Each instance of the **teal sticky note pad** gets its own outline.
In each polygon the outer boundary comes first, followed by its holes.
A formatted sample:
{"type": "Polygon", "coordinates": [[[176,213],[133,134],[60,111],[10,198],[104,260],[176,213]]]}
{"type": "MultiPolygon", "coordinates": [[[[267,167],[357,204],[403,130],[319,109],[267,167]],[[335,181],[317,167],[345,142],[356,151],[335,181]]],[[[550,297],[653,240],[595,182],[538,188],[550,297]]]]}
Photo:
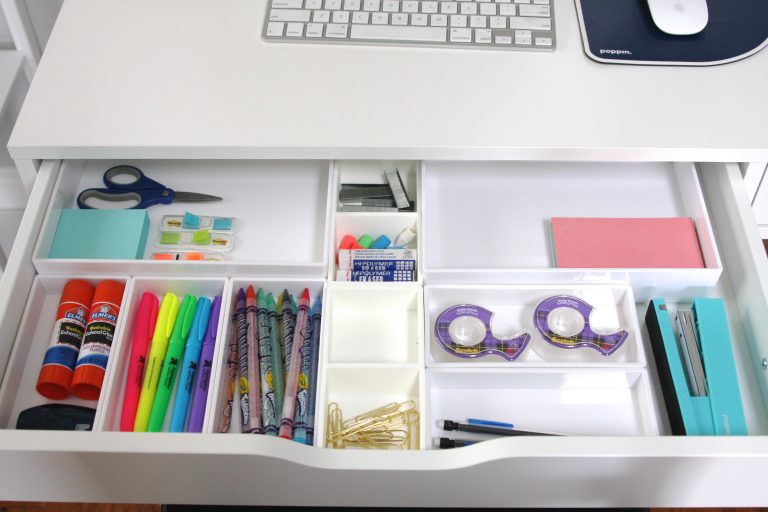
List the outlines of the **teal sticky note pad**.
{"type": "Polygon", "coordinates": [[[117,210],[77,209],[64,209],[61,214],[54,238],[48,257],[68,259],[143,259],[148,234],[149,218],[145,209],[117,210]]]}

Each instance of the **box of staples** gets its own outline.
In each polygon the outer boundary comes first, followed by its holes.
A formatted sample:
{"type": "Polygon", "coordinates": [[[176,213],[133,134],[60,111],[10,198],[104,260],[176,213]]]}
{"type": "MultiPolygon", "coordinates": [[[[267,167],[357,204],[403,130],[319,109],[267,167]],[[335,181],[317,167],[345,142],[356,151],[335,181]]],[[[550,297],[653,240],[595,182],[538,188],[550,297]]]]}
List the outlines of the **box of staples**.
{"type": "Polygon", "coordinates": [[[746,435],[747,431],[724,304],[720,298],[697,298],[690,309],[678,308],[673,312],[662,299],[651,299],[646,316],[646,322],[672,431],[676,435],[746,435]]]}

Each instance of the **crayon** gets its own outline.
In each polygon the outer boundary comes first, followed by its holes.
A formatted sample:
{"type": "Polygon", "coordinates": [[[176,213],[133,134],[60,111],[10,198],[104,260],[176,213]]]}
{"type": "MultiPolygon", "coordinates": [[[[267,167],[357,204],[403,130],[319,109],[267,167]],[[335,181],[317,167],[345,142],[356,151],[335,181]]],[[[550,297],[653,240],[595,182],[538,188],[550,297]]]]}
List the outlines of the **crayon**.
{"type": "Polygon", "coordinates": [[[234,392],[236,384],[238,368],[238,342],[236,326],[236,313],[232,318],[232,326],[225,373],[226,383],[225,398],[224,405],[221,410],[221,414],[217,431],[221,433],[229,432],[231,425],[231,421],[234,411],[234,392]]]}
{"type": "Polygon", "coordinates": [[[249,359],[247,330],[248,332],[247,319],[246,296],[245,290],[241,288],[238,292],[236,302],[236,324],[238,356],[238,376],[239,404],[241,415],[241,425],[244,432],[252,428],[249,403],[249,370],[248,365],[249,359]]]}
{"type": "Polygon", "coordinates": [[[319,354],[320,349],[319,345],[321,330],[322,300],[322,295],[319,294],[312,309],[312,358],[309,385],[309,403],[307,421],[307,433],[306,444],[312,445],[314,441],[314,423],[316,407],[319,354]]]}
{"type": "Polygon", "coordinates": [[[312,351],[312,345],[311,322],[307,322],[310,327],[310,335],[303,340],[300,357],[300,368],[299,372],[294,415],[293,436],[293,440],[303,444],[307,443],[307,423],[309,403],[309,376],[311,371],[312,351]]]}
{"type": "Polygon", "coordinates": [[[203,342],[192,400],[189,413],[189,418],[187,428],[187,432],[202,432],[211,374],[220,314],[222,297],[217,295],[213,301],[212,305],[205,337],[203,342]]]}
{"type": "Polygon", "coordinates": [[[283,438],[290,439],[292,438],[295,408],[301,362],[300,358],[304,340],[308,338],[310,326],[308,319],[309,307],[309,290],[305,288],[299,300],[297,317],[294,335],[291,350],[290,368],[288,378],[286,381],[286,388],[278,435],[283,438]]]}
{"type": "Polygon", "coordinates": [[[276,304],[272,293],[268,293],[266,299],[267,312],[270,329],[270,348],[272,357],[273,371],[273,387],[275,391],[275,411],[282,411],[285,377],[283,367],[283,357],[282,357],[276,304]]]}
{"type": "Polygon", "coordinates": [[[257,318],[256,297],[253,287],[249,285],[246,295],[247,344],[248,356],[248,396],[250,416],[248,425],[243,424],[243,432],[248,433],[262,433],[261,406],[260,365],[258,347],[258,327],[257,318]]]}
{"type": "Polygon", "coordinates": [[[263,290],[259,289],[257,293],[257,314],[258,336],[260,370],[262,397],[261,396],[263,432],[268,435],[278,435],[278,422],[275,398],[275,376],[273,370],[273,359],[271,351],[271,339],[270,331],[271,327],[266,306],[266,301],[263,290]]]}
{"type": "Polygon", "coordinates": [[[283,358],[284,381],[287,378],[290,366],[291,350],[295,327],[296,315],[296,306],[293,298],[286,289],[281,296],[281,305],[278,309],[280,317],[280,332],[281,346],[283,358]]]}

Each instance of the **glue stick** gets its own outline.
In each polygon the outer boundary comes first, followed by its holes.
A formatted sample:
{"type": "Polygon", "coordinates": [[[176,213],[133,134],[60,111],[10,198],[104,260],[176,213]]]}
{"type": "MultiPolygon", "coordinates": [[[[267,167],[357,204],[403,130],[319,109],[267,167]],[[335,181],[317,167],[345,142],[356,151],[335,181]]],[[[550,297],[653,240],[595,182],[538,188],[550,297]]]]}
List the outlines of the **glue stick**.
{"type": "Polygon", "coordinates": [[[85,329],[87,313],[91,304],[94,288],[89,282],[75,279],[67,282],[64,287],[60,299],[50,345],[45,354],[43,363],[36,386],[38,393],[46,398],[53,400],[59,400],[67,398],[76,362],[82,341],[85,329]]]}
{"type": "Polygon", "coordinates": [[[106,280],[98,284],[95,290],[82,345],[75,369],[70,390],[73,395],[84,400],[97,400],[99,397],[119,313],[125,284],[116,281],[106,280]]]}

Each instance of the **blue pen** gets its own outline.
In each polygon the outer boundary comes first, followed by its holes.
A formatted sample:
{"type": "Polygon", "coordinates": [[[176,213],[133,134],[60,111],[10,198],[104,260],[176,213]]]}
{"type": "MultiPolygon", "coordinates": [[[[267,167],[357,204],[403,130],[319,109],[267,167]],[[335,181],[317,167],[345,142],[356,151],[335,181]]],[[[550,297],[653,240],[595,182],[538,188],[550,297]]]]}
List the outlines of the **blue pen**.
{"type": "Polygon", "coordinates": [[[309,401],[308,412],[306,422],[306,444],[313,445],[314,437],[314,425],[317,388],[319,353],[320,349],[319,344],[321,329],[322,299],[322,295],[319,294],[312,309],[312,356],[311,367],[309,377],[309,401]]]}
{"type": "Polygon", "coordinates": [[[188,406],[194,386],[196,373],[204,336],[206,332],[209,320],[211,308],[211,301],[202,296],[198,301],[193,323],[188,336],[181,366],[181,372],[170,425],[169,432],[183,432],[186,420],[188,406]]]}
{"type": "Polygon", "coordinates": [[[480,425],[500,427],[507,428],[513,428],[514,424],[495,421],[485,420],[473,418],[468,418],[467,423],[471,425],[480,425]]]}

